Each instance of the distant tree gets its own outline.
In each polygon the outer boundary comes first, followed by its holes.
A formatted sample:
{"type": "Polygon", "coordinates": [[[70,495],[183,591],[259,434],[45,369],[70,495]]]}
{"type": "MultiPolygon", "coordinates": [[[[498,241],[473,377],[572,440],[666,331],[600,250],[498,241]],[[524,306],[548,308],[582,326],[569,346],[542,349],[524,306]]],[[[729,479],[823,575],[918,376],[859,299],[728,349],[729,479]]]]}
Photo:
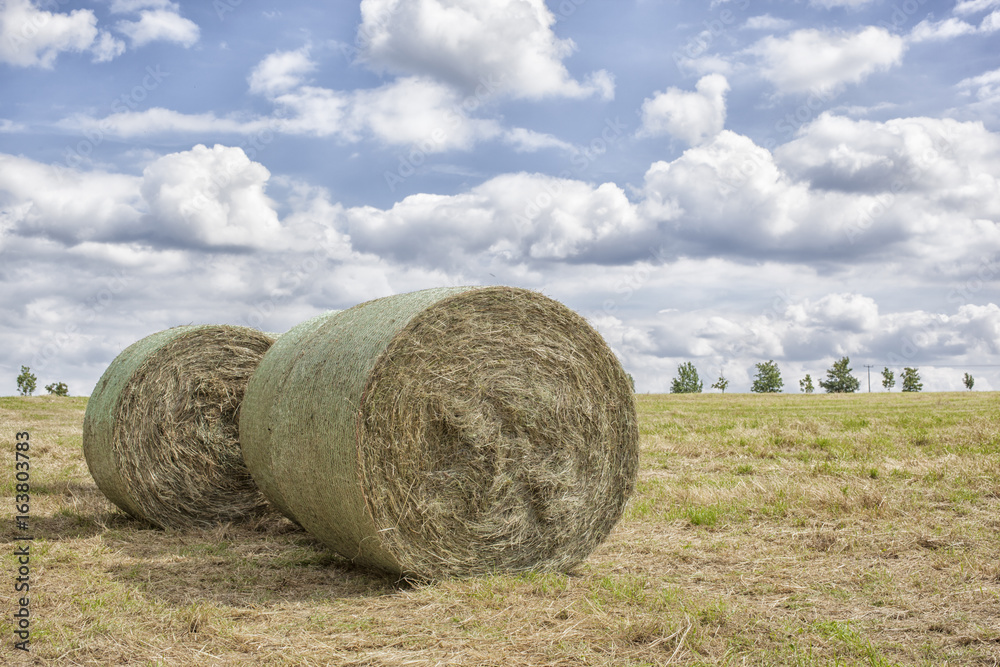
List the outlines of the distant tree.
{"type": "Polygon", "coordinates": [[[57,396],[68,396],[68,386],[62,382],[46,385],[45,388],[49,394],[57,396]]]}
{"type": "Polygon", "coordinates": [[[804,393],[810,394],[814,392],[814,387],[811,376],[810,374],[806,374],[805,378],[799,381],[800,390],[804,393]]]}
{"type": "Polygon", "coordinates": [[[974,384],[974,380],[973,376],[966,372],[963,379],[964,384],[968,390],[972,391],[974,384]]]}
{"type": "Polygon", "coordinates": [[[692,362],[684,362],[678,366],[678,376],[671,381],[670,393],[701,393],[703,384],[699,377],[696,369],[692,362]]]}
{"type": "Polygon", "coordinates": [[[853,393],[857,391],[859,387],[859,380],[852,375],[849,365],[849,357],[845,356],[833,364],[831,368],[827,370],[827,379],[819,381],[819,386],[829,393],[853,393]]]}
{"type": "Polygon", "coordinates": [[[635,382],[633,376],[629,373],[627,376],[630,383],[631,388],[634,394],[635,392],[635,382]]]}
{"type": "Polygon", "coordinates": [[[718,379],[715,383],[711,385],[712,388],[719,389],[723,393],[724,393],[730,381],[721,374],[718,379]]]}
{"type": "Polygon", "coordinates": [[[888,391],[895,386],[895,377],[894,372],[889,369],[888,367],[884,367],[882,374],[882,384],[884,388],[888,391]]]}
{"type": "Polygon", "coordinates": [[[783,382],[777,365],[772,359],[767,362],[762,362],[755,365],[757,369],[757,374],[754,379],[750,390],[755,393],[778,393],[782,392],[783,382]]]}
{"type": "Polygon", "coordinates": [[[902,392],[918,392],[922,390],[922,385],[917,368],[905,367],[901,375],[902,387],[902,392]]]}
{"type": "Polygon", "coordinates": [[[17,378],[17,387],[21,396],[29,396],[35,391],[37,379],[35,375],[30,372],[30,368],[26,366],[21,366],[21,373],[17,378]]]}

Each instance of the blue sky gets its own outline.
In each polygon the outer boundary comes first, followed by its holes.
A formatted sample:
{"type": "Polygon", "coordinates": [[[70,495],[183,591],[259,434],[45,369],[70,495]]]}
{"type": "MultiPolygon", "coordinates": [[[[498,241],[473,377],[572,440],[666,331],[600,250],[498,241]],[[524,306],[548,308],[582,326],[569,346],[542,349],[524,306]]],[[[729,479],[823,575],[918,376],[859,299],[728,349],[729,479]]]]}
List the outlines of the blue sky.
{"type": "Polygon", "coordinates": [[[679,363],[692,360],[708,385],[723,373],[735,391],[748,391],[756,363],[775,359],[791,392],[807,372],[817,381],[844,354],[867,386],[864,366],[919,367],[926,390],[958,390],[967,371],[980,389],[1000,389],[1000,0],[946,2],[858,0],[672,2],[652,0],[365,0],[359,3],[131,0],[70,1],[0,0],[0,381],[11,394],[20,365],[31,365],[41,384],[65,380],[73,394],[88,394],[114,355],[142,336],[178,324],[213,322],[282,331],[315,314],[384,295],[439,285],[508,284],[539,290],[582,313],[600,330],[643,391],[666,391],[679,363]]]}

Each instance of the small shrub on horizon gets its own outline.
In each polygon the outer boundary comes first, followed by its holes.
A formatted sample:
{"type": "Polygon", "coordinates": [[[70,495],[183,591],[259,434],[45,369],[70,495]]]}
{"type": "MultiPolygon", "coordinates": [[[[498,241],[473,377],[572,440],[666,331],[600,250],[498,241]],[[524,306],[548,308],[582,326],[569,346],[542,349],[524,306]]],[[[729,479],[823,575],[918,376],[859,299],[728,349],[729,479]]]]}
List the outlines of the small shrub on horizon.
{"type": "Polygon", "coordinates": [[[894,372],[889,369],[888,367],[884,367],[882,373],[883,378],[882,383],[883,387],[889,392],[895,384],[895,377],[894,372]]]}
{"type": "Polygon", "coordinates": [[[17,378],[17,387],[21,396],[30,396],[35,391],[37,384],[37,379],[35,375],[31,373],[30,368],[26,366],[21,366],[21,373],[17,378]]]}
{"type": "Polygon", "coordinates": [[[902,392],[918,392],[922,390],[919,373],[917,368],[905,367],[901,375],[902,381],[902,392]]]}
{"type": "Polygon", "coordinates": [[[750,388],[753,393],[779,393],[782,391],[783,383],[779,369],[777,365],[772,359],[767,362],[756,363],[757,373],[750,388]]]}
{"type": "Polygon", "coordinates": [[[703,384],[698,375],[696,368],[692,362],[684,362],[678,366],[678,376],[672,380],[671,384],[670,393],[701,393],[703,384]]]}
{"type": "Polygon", "coordinates": [[[819,380],[819,386],[824,389],[827,393],[853,393],[857,391],[859,387],[859,380],[851,374],[851,369],[849,366],[849,356],[844,356],[839,361],[835,362],[831,368],[827,370],[827,380],[819,380]]]}
{"type": "Polygon", "coordinates": [[[51,395],[60,396],[68,396],[68,386],[62,382],[54,383],[45,386],[46,391],[51,395]]]}

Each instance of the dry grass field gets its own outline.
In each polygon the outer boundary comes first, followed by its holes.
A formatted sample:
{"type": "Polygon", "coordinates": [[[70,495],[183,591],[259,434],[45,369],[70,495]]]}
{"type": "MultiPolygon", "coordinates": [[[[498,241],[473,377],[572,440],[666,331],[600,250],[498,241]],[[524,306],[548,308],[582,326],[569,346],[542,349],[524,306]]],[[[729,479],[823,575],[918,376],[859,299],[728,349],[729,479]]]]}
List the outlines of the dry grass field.
{"type": "Polygon", "coordinates": [[[209,530],[161,531],[121,515],[100,495],[88,473],[80,445],[85,398],[0,398],[0,549],[0,664],[89,665],[696,665],[1000,665],[1000,394],[975,392],[912,394],[639,396],[643,459],[639,487],[622,523],[590,559],[569,574],[493,576],[428,584],[398,583],[351,567],[290,523],[274,516],[209,530]],[[31,436],[31,653],[14,650],[15,577],[15,515],[14,437],[26,429],[31,436]]]}

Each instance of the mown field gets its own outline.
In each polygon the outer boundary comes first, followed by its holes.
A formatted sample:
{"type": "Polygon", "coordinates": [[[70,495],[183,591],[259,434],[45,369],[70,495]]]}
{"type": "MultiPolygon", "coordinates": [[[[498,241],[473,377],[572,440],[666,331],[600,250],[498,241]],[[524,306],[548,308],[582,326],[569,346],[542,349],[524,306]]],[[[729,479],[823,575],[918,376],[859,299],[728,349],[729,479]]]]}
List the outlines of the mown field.
{"type": "Polygon", "coordinates": [[[974,392],[912,394],[639,396],[643,466],[637,493],[619,527],[589,560],[568,574],[496,576],[418,585],[399,583],[355,569],[283,519],[271,517],[209,530],[162,531],[125,517],[103,498],[90,478],[82,453],[81,427],[86,398],[0,398],[0,547],[0,664],[107,665],[695,665],[1000,665],[1000,393],[974,392]],[[31,437],[31,585],[32,643],[29,655],[14,650],[14,541],[14,454],[14,434],[27,429],[31,437]]]}

